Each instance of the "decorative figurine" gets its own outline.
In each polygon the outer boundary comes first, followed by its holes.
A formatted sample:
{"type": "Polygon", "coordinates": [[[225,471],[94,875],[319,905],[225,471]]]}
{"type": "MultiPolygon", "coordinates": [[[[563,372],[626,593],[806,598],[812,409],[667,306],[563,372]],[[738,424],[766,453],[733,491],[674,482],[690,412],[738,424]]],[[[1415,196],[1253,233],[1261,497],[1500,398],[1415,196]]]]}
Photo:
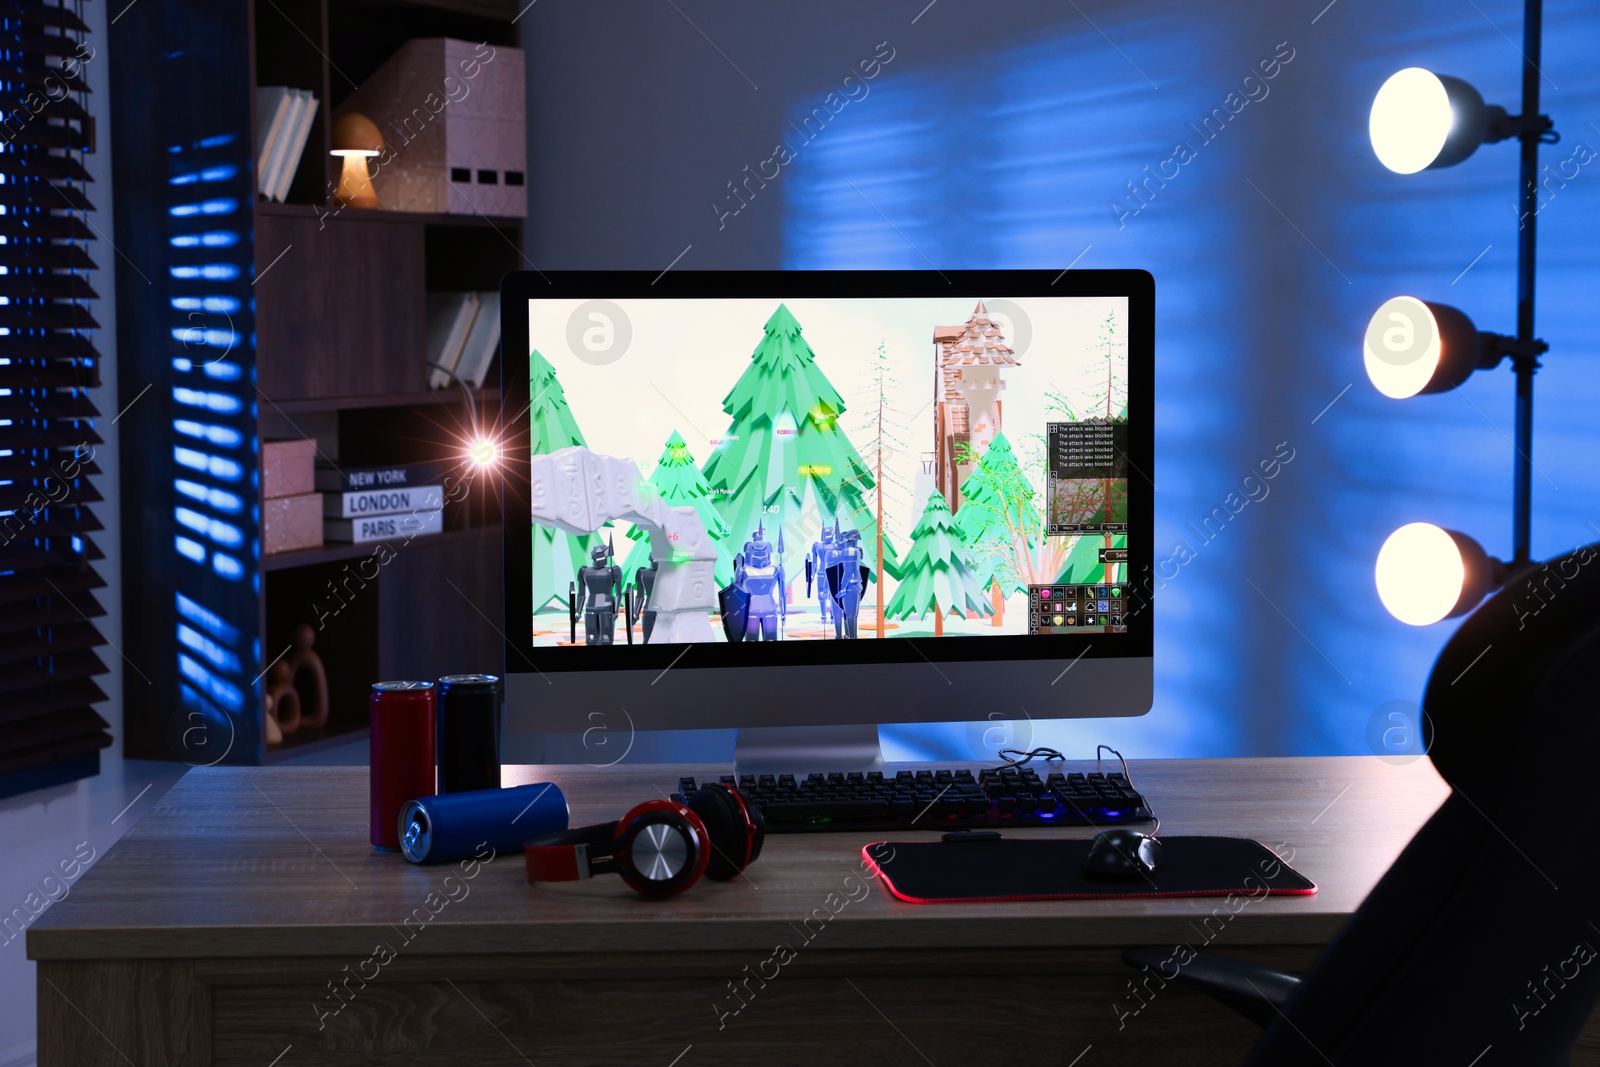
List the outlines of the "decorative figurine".
{"type": "Polygon", "coordinates": [[[300,697],[293,683],[293,670],[286,662],[280,660],[267,671],[267,680],[264,690],[264,696],[273,718],[277,721],[281,736],[295,733],[302,724],[302,707],[300,697]]]}
{"type": "Polygon", "coordinates": [[[786,580],[782,564],[783,538],[781,525],[775,558],[772,543],[765,541],[763,522],[734,560],[735,574],[733,583],[721,591],[722,622],[729,641],[775,641],[787,619],[786,580]]]}
{"type": "Polygon", "coordinates": [[[835,541],[837,518],[835,528],[822,527],[819,540],[812,545],[810,554],[806,558],[805,573],[808,598],[811,594],[813,580],[815,580],[820,619],[824,632],[832,618],[833,600],[829,590],[827,572],[835,541]]]}
{"type": "Polygon", "coordinates": [[[603,546],[597,545],[591,552],[591,565],[578,570],[577,595],[572,610],[574,621],[578,613],[583,613],[587,645],[611,645],[614,641],[614,625],[618,610],[622,580],[622,570],[612,562],[615,552],[609,543],[603,546]]]}
{"type": "Polygon", "coordinates": [[[870,571],[865,567],[859,529],[839,530],[836,519],[832,550],[827,563],[826,573],[833,603],[833,618],[836,639],[856,639],[858,635],[858,615],[864,589],[870,571]]]}
{"type": "Polygon", "coordinates": [[[294,686],[299,696],[304,717],[304,726],[310,729],[321,729],[327,726],[331,704],[326,670],[319,656],[313,649],[316,632],[310,624],[303,623],[294,628],[293,649],[284,659],[290,669],[294,686]],[[302,681],[302,675],[310,676],[302,681]]]}

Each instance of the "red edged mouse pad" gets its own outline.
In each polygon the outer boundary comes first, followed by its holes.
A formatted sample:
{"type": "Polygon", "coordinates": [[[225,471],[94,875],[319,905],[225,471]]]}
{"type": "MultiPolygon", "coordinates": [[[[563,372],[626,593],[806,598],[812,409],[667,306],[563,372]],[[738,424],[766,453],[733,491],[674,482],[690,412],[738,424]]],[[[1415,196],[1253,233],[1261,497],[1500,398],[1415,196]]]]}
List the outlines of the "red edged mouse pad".
{"type": "Polygon", "coordinates": [[[1267,847],[1249,839],[1203,836],[1161,836],[1162,860],[1154,873],[1113,881],[1088,878],[1081,868],[1091,843],[1089,839],[1000,839],[965,841],[874,842],[861,851],[894,898],[911,903],[944,903],[1020,900],[1091,899],[1247,895],[1312,895],[1317,885],[1295,871],[1267,847]]]}

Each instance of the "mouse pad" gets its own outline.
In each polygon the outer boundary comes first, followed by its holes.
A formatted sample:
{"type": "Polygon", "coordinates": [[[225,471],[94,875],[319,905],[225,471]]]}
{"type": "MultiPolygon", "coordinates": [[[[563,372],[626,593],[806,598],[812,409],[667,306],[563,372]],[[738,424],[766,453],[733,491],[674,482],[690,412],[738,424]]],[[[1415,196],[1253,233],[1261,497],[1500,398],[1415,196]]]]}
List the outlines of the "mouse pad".
{"type": "Polygon", "coordinates": [[[1090,839],[1000,839],[969,841],[874,842],[861,850],[894,898],[911,903],[934,903],[1029,900],[1246,895],[1312,895],[1317,886],[1291,868],[1269,849],[1250,839],[1204,836],[1161,836],[1162,859],[1154,874],[1116,881],[1086,878],[1080,867],[1091,845],[1090,839]]]}

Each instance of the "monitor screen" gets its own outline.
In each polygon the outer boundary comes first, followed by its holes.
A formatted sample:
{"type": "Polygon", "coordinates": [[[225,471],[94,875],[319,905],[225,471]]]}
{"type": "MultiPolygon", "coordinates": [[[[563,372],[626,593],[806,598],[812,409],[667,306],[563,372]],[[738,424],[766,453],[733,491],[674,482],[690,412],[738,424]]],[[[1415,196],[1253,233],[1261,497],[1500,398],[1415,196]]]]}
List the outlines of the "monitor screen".
{"type": "Polygon", "coordinates": [[[506,427],[507,671],[566,694],[540,716],[547,731],[582,724],[564,705],[624,697],[645,701],[649,727],[985,718],[981,696],[1013,689],[1035,700],[1034,717],[1137,714],[1149,708],[1149,567],[1152,282],[1136,272],[928,272],[513,274],[502,293],[506,427]],[[755,676],[780,690],[757,703],[720,697],[755,676]],[[897,699],[940,685],[949,690],[936,705],[903,706],[897,699]]]}

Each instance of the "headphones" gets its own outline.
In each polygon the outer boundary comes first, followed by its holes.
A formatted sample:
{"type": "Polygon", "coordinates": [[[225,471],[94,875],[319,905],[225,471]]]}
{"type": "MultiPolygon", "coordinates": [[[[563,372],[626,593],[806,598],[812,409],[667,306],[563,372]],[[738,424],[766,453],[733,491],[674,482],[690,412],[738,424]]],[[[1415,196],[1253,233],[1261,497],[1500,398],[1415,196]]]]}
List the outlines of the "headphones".
{"type": "Polygon", "coordinates": [[[678,800],[650,800],[633,807],[620,820],[532,838],[523,845],[527,878],[530,883],[579,880],[605,873],[618,873],[631,888],[647,897],[664,898],[683,892],[704,876],[721,881],[734,878],[760,855],[766,827],[758,805],[729,784],[709,784],[678,800]]]}

